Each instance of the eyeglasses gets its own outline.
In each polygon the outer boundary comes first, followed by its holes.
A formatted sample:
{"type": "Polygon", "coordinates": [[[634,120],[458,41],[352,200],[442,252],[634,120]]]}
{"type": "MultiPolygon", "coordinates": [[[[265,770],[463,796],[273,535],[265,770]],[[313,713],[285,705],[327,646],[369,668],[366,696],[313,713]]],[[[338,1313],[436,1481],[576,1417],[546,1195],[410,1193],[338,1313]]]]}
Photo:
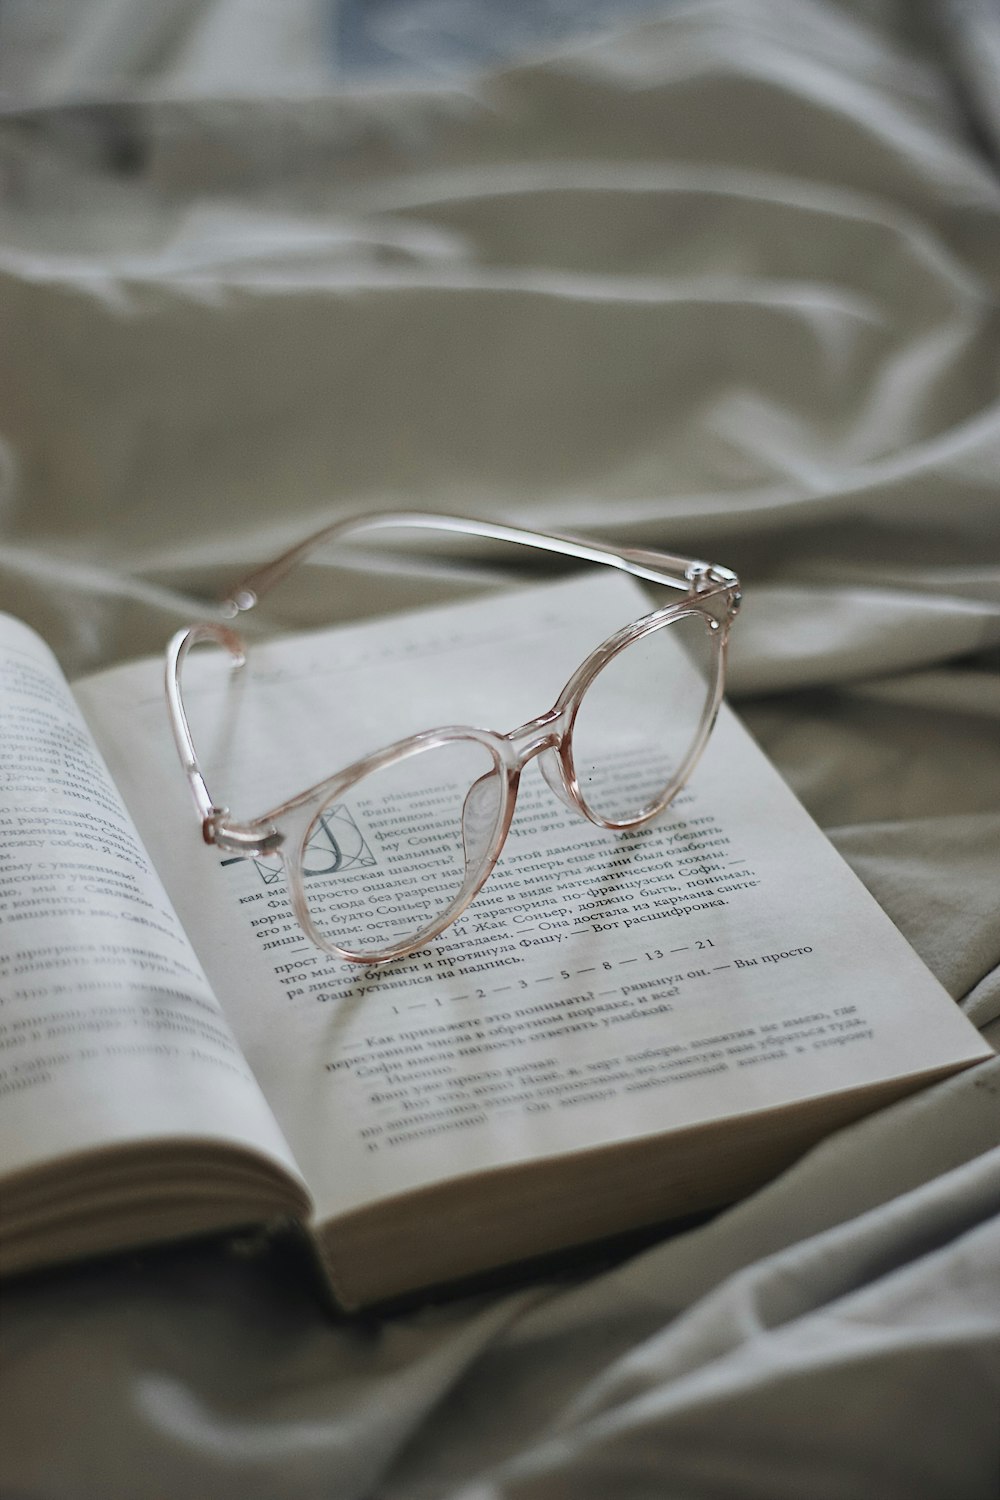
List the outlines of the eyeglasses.
{"type": "Polygon", "coordinates": [[[479,727],[447,726],[415,734],[375,751],[257,818],[238,822],[210,796],[195,750],[180,688],[183,663],[192,646],[206,641],[226,648],[237,667],[245,662],[244,640],[227,625],[203,622],[175,635],[168,648],[166,690],[174,737],[200,820],[203,839],[233,857],[281,859],[294,912],[308,938],[321,950],[352,962],[373,965],[414,954],[462,915],[493,871],[511,825],[521,772],[536,757],[551,792],[591,823],[610,831],[634,830],[657,816],[684,786],[709,738],[721,702],[728,633],[741,601],[739,580],[724,567],[643,549],[621,548],[477,520],[440,515],[400,513],[367,515],[329,525],[238,582],[224,603],[233,617],[249,610],[297,564],[321,544],[346,540],[366,531],[393,529],[428,530],[509,543],[613,568],[682,593],[682,597],[621,627],[586,657],[547,710],[504,734],[479,727]]]}

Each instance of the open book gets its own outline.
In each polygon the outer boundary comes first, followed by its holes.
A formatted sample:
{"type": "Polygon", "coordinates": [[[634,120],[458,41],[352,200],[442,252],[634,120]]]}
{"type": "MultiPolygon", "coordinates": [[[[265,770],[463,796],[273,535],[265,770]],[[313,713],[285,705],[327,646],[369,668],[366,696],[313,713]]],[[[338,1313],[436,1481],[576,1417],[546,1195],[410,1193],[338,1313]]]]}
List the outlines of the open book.
{"type": "MultiPolygon", "coordinates": [[[[689,787],[654,825],[615,836],[573,815],[529,768],[501,863],[463,919],[413,958],[365,970],[311,947],[291,914],[281,874],[266,860],[234,860],[201,843],[167,723],[159,661],[123,666],[68,688],[46,646],[20,623],[0,616],[0,1268],[5,1274],[177,1236],[292,1218],[306,1227],[338,1301],[348,1309],[734,1200],[779,1171],[825,1133],[933,1079],[992,1055],[726,709],[689,787]]],[[[236,813],[254,814],[380,745],[441,723],[509,728],[545,708],[589,649],[643,609],[638,585],[618,575],[570,580],[416,614],[255,646],[237,687],[222,652],[201,652],[188,666],[189,706],[208,772],[236,813]]],[[[344,881],[392,835],[429,840],[434,817],[374,828],[348,808],[330,840],[344,881]]]]}

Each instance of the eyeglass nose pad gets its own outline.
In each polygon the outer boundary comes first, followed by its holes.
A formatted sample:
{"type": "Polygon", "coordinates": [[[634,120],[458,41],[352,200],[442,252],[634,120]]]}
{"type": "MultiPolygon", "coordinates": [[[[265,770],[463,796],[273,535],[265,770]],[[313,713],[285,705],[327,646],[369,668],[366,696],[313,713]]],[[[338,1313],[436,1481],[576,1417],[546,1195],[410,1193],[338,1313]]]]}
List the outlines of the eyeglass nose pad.
{"type": "Polygon", "coordinates": [[[544,780],[555,796],[571,809],[576,808],[565,786],[562,761],[557,750],[553,748],[546,748],[538,757],[538,761],[544,780]]]}
{"type": "Polygon", "coordinates": [[[499,772],[495,769],[486,773],[475,781],[466,795],[462,810],[461,821],[466,872],[467,877],[481,869],[497,826],[502,796],[502,786],[499,772]]]}

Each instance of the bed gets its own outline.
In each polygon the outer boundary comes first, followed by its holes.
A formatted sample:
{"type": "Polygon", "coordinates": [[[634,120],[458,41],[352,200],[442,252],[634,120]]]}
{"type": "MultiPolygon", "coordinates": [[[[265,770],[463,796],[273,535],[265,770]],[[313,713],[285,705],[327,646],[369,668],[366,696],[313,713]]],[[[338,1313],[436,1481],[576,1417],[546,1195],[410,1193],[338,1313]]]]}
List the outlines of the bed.
{"type": "MultiPolygon", "coordinates": [[[[181,0],[49,0],[0,9],[4,205],[0,244],[0,573],[4,606],[41,630],[73,676],[161,646],[221,581],[334,516],[403,504],[602,535],[726,561],[747,583],[731,675],[731,700],[814,817],[969,1017],[1000,1041],[1000,547],[1000,9],[855,0],[690,0],[684,3],[509,6],[181,0]]],[[[0,1492],[14,1500],[144,1500],[167,1496],[504,1500],[639,1496],[993,1497],[1000,1486],[1000,1071],[986,1063],[834,1136],[745,1203],[630,1255],[383,1318],[332,1319],[272,1252],[216,1242],[78,1268],[5,1290],[0,1492]]],[[[374,601],[354,574],[317,572],[294,601],[294,623],[323,623],[448,596],[448,578],[418,569],[388,576],[374,601]]]]}

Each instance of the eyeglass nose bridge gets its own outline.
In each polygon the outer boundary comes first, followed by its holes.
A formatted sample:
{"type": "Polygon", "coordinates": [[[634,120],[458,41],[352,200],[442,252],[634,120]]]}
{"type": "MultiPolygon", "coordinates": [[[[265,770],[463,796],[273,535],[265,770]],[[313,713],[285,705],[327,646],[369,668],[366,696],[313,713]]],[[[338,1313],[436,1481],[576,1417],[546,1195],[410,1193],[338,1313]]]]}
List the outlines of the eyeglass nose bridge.
{"type": "Polygon", "coordinates": [[[551,749],[557,750],[565,733],[564,712],[553,707],[545,713],[526,722],[502,737],[514,752],[514,768],[519,774],[532,759],[551,749]]]}
{"type": "Polygon", "coordinates": [[[514,753],[515,775],[519,774],[532,759],[537,758],[543,778],[554,795],[568,807],[575,809],[576,805],[567,782],[563,754],[563,749],[570,722],[567,708],[552,707],[549,711],[530,720],[504,736],[514,753]]]}

